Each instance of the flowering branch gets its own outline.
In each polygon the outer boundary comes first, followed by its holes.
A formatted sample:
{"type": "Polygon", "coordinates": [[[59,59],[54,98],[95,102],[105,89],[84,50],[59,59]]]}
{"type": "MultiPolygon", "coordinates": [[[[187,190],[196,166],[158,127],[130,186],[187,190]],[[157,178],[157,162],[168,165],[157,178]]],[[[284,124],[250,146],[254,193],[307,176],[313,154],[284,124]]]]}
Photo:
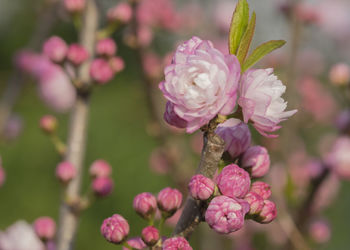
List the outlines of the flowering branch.
{"type": "MultiPolygon", "coordinates": [[[[64,159],[74,165],[76,169],[76,177],[68,184],[64,199],[67,197],[70,201],[78,198],[80,194],[81,182],[83,171],[83,162],[86,146],[86,141],[87,125],[89,109],[89,98],[90,92],[89,88],[91,81],[89,71],[90,62],[89,61],[81,65],[79,72],[79,77],[82,81],[84,87],[77,91],[77,99],[72,111],[67,146],[67,152],[64,159]]],[[[64,200],[61,205],[57,242],[57,250],[68,250],[73,248],[73,245],[78,223],[78,215],[64,200]]],[[[98,26],[98,12],[96,4],[94,0],[88,0],[83,15],[83,19],[82,28],[80,32],[80,44],[85,47],[90,54],[91,57],[93,57],[95,45],[96,33],[98,26]]]]}

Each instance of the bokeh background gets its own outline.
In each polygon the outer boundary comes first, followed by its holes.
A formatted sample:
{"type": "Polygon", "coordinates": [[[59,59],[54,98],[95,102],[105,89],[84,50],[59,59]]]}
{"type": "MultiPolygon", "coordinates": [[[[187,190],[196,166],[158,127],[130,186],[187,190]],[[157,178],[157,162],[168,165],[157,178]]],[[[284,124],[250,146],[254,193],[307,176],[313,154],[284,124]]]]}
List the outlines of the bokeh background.
{"type": "MultiPolygon", "coordinates": [[[[118,249],[118,247],[107,243],[100,234],[99,230],[102,220],[116,212],[122,214],[128,219],[131,226],[131,235],[138,235],[145,223],[132,209],[132,200],[136,194],[146,191],[156,193],[165,186],[175,186],[174,178],[170,175],[159,175],[149,168],[149,159],[152,152],[159,144],[149,131],[150,114],[135,53],[123,43],[123,31],[113,34],[119,48],[118,53],[125,61],[126,69],[105,86],[96,88],[92,96],[88,130],[88,142],[85,162],[86,168],[96,159],[106,159],[113,167],[114,191],[111,196],[97,201],[81,217],[76,250],[103,249],[118,249]]],[[[50,141],[40,130],[38,124],[40,118],[46,114],[55,114],[59,120],[59,135],[66,139],[69,113],[57,114],[44,105],[38,96],[35,81],[29,77],[24,79],[23,86],[13,110],[20,119],[21,128],[15,138],[0,141],[0,154],[7,176],[5,185],[0,188],[0,231],[4,229],[20,218],[30,222],[40,216],[46,215],[57,219],[61,192],[60,186],[54,175],[54,169],[60,159],[50,141]]],[[[333,64],[339,62],[349,62],[350,44],[347,36],[344,32],[336,33],[335,29],[310,24],[305,26],[298,50],[307,51],[306,55],[298,57],[296,66],[299,73],[315,67],[323,90],[334,107],[329,111],[328,103],[319,113],[330,113],[319,120],[312,109],[302,106],[303,96],[300,92],[300,85],[287,87],[293,89],[286,99],[290,102],[290,109],[298,107],[299,111],[292,119],[291,125],[287,126],[280,139],[272,139],[272,144],[279,140],[282,148],[289,141],[287,147],[291,151],[272,155],[272,162],[286,164],[291,161],[288,157],[302,149],[315,157],[320,157],[319,149],[324,137],[337,134],[333,123],[335,116],[346,104],[336,97],[345,93],[330,84],[328,77],[328,71],[333,64]]],[[[9,77],[14,69],[13,62],[14,54],[26,46],[37,23],[38,16],[44,8],[44,1],[0,0],[0,94],[4,91],[9,77]]],[[[227,34],[217,26],[219,16],[225,16],[223,11],[232,12],[234,7],[234,1],[218,0],[214,1],[174,0],[174,5],[180,12],[190,8],[198,8],[197,23],[181,32],[165,31],[155,31],[155,41],[152,46],[155,51],[162,55],[173,49],[175,44],[194,35],[209,39],[226,39],[227,34]]],[[[252,9],[257,13],[257,25],[254,46],[269,39],[285,39],[289,44],[272,55],[271,61],[287,61],[276,70],[283,80],[288,75],[288,58],[292,41],[290,23],[281,10],[281,2],[270,0],[249,0],[252,9]],[[285,59],[280,59],[281,55],[285,55],[285,59]]],[[[336,199],[332,203],[323,213],[331,224],[332,234],[330,241],[323,245],[314,245],[315,249],[345,250],[349,247],[350,209],[350,182],[343,181],[336,199]]],[[[49,33],[62,36],[69,42],[75,41],[77,37],[69,18],[63,13],[58,13],[58,21],[49,33]]],[[[257,249],[271,249],[264,237],[260,235],[253,240],[257,242],[257,249]]],[[[110,0],[99,1],[103,11],[117,2],[110,0]]],[[[194,237],[191,242],[195,249],[201,249],[199,237],[194,237]]],[[[310,100],[312,107],[326,101],[323,97],[310,100]]],[[[254,134],[255,142],[264,142],[260,135],[254,134]]],[[[195,169],[197,157],[194,153],[191,169],[195,169]]],[[[85,190],[89,184],[89,176],[85,174],[85,190]]],[[[190,144],[192,136],[186,135],[185,140],[190,144]]],[[[332,13],[335,19],[342,14],[332,13]]],[[[306,91],[313,92],[312,86],[306,91]]],[[[311,4],[319,1],[307,1],[311,4]]],[[[272,63],[266,59],[266,64],[272,63]]],[[[350,24],[347,31],[350,32],[350,24]]]]}

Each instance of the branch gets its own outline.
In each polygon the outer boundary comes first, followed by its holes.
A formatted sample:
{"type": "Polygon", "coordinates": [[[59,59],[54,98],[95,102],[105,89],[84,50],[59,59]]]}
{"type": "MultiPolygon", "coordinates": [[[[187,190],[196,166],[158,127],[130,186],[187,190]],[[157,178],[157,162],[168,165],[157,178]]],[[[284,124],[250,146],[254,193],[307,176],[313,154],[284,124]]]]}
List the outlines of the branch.
{"type": "MultiPolygon", "coordinates": [[[[83,162],[85,154],[86,146],[87,128],[89,108],[89,101],[91,80],[89,74],[90,60],[89,62],[84,63],[79,70],[79,77],[83,82],[85,88],[78,90],[77,99],[72,111],[70,123],[66,155],[64,160],[71,162],[75,167],[77,171],[77,176],[68,185],[61,205],[57,241],[57,250],[69,250],[73,249],[73,246],[78,224],[79,215],[64,201],[67,198],[74,201],[80,197],[81,182],[83,173],[83,162]]],[[[80,34],[80,43],[90,52],[90,58],[93,58],[95,45],[96,33],[98,26],[98,11],[94,0],[88,0],[86,6],[83,18],[83,25],[80,34]]]]}
{"type": "MultiPolygon", "coordinates": [[[[201,156],[200,162],[196,172],[197,174],[201,174],[212,179],[218,167],[218,165],[224,151],[224,141],[218,136],[214,132],[215,128],[211,128],[208,132],[205,132],[203,137],[204,143],[201,156]]],[[[182,214],[175,228],[174,233],[176,235],[180,235],[187,238],[189,237],[199,223],[204,220],[203,213],[206,207],[206,203],[201,201],[197,201],[189,196],[184,207],[182,214]]]]}

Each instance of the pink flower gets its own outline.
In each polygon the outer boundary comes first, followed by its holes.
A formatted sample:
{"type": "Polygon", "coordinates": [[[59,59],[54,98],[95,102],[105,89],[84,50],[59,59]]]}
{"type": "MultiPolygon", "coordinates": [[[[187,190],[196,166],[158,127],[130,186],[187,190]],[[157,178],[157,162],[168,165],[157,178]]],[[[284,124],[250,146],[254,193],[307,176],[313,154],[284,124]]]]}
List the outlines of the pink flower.
{"type": "MultiPolygon", "coordinates": [[[[143,249],[147,247],[141,238],[142,237],[134,237],[127,240],[128,245],[132,247],[134,249],[143,249]]],[[[129,250],[129,248],[123,247],[122,250],[129,250]]]]}
{"type": "Polygon", "coordinates": [[[218,135],[225,141],[225,149],[230,155],[233,159],[237,157],[243,153],[247,150],[251,143],[251,136],[250,131],[247,125],[238,119],[231,118],[221,124],[219,124],[215,132],[218,135]]]}
{"type": "Polygon", "coordinates": [[[131,6],[127,3],[121,2],[123,3],[119,3],[114,7],[108,10],[107,16],[109,21],[114,22],[119,22],[126,23],[130,21],[132,17],[132,10],[131,6]]]}
{"type": "Polygon", "coordinates": [[[277,216],[277,212],[275,203],[269,200],[266,200],[265,199],[263,208],[259,214],[258,218],[255,220],[258,221],[259,223],[266,224],[272,222],[276,217],[277,216]]]}
{"type": "Polygon", "coordinates": [[[94,59],[90,67],[90,74],[93,80],[94,79],[97,83],[101,84],[104,84],[111,80],[114,76],[114,71],[106,60],[101,58],[96,58],[98,59],[94,59]]]}
{"type": "Polygon", "coordinates": [[[50,115],[44,115],[40,120],[40,124],[39,122],[40,127],[45,133],[50,134],[54,133],[56,130],[58,125],[57,120],[54,116],[50,115]]]}
{"type": "Polygon", "coordinates": [[[246,171],[234,164],[230,164],[223,168],[223,169],[216,179],[218,187],[221,193],[226,196],[233,198],[242,198],[249,192],[250,184],[251,183],[249,175],[246,171]]]}
{"type": "Polygon", "coordinates": [[[199,37],[194,37],[178,47],[173,59],[173,63],[165,68],[165,81],[161,82],[159,86],[165,97],[169,101],[174,105],[174,113],[187,122],[186,129],[188,133],[192,133],[207,123],[219,113],[225,115],[230,114],[235,105],[238,82],[240,75],[240,66],[237,58],[233,55],[229,55],[225,57],[222,53],[215,49],[210,41],[202,41],[199,37]]]}
{"type": "Polygon", "coordinates": [[[254,192],[250,191],[244,198],[245,201],[247,201],[250,207],[249,211],[249,215],[254,215],[259,214],[262,210],[264,206],[264,199],[259,195],[254,192]]]}
{"type": "Polygon", "coordinates": [[[266,148],[259,146],[252,146],[244,153],[242,158],[241,160],[241,164],[242,168],[248,169],[246,170],[251,173],[251,176],[255,178],[263,177],[268,171],[270,167],[270,158],[266,148]]]}
{"type": "Polygon", "coordinates": [[[158,206],[161,211],[165,212],[168,216],[169,217],[175,213],[181,206],[182,202],[182,196],[181,192],[176,189],[173,189],[169,187],[163,189],[158,193],[157,200],[158,206]]]}
{"type": "Polygon", "coordinates": [[[92,183],[92,188],[95,194],[96,195],[100,197],[104,197],[110,194],[113,190],[114,184],[113,180],[109,177],[98,177],[94,179],[92,183]]]}
{"type": "Polygon", "coordinates": [[[112,168],[109,163],[102,159],[100,159],[95,161],[94,161],[90,167],[89,172],[90,176],[94,178],[99,177],[106,177],[110,176],[112,172],[112,168]]]}
{"type": "Polygon", "coordinates": [[[210,179],[202,175],[198,174],[198,175],[193,176],[190,181],[188,186],[190,195],[195,199],[204,200],[205,200],[209,199],[214,192],[215,187],[215,183],[210,179]]]}
{"type": "Polygon", "coordinates": [[[105,56],[110,56],[108,57],[115,55],[117,48],[116,44],[113,39],[109,38],[105,38],[98,41],[96,47],[96,52],[98,55],[105,56]]]}
{"type": "Polygon", "coordinates": [[[46,41],[43,46],[43,53],[51,60],[56,63],[60,63],[61,62],[65,59],[68,49],[68,47],[65,41],[59,37],[55,36],[53,36],[46,41]]]}
{"type": "Polygon", "coordinates": [[[114,73],[118,73],[122,71],[125,67],[125,65],[124,61],[121,57],[115,56],[111,58],[110,58],[109,62],[110,66],[114,72],[114,73]]]}
{"type": "Polygon", "coordinates": [[[268,199],[271,195],[271,188],[267,183],[260,181],[255,181],[257,182],[252,183],[250,191],[254,192],[259,195],[264,199],[268,199]]]}
{"type": "Polygon", "coordinates": [[[69,162],[68,161],[64,161],[64,162],[59,163],[56,168],[56,177],[63,183],[67,183],[73,179],[76,175],[76,170],[74,166],[69,162]]]}
{"type": "Polygon", "coordinates": [[[340,86],[348,84],[350,81],[350,68],[348,64],[342,63],[338,63],[334,65],[333,65],[329,73],[329,78],[332,84],[340,86]]]}
{"type": "Polygon", "coordinates": [[[148,246],[152,246],[156,244],[160,238],[159,232],[158,229],[152,226],[146,226],[142,231],[141,236],[142,234],[142,239],[148,246]]]}
{"type": "Polygon", "coordinates": [[[3,250],[43,250],[46,248],[41,241],[37,236],[34,231],[31,225],[24,221],[18,221],[6,229],[6,231],[2,232],[0,230],[0,249],[3,250]]]}
{"type": "Polygon", "coordinates": [[[244,217],[247,212],[238,200],[225,196],[216,196],[210,203],[206,211],[205,216],[206,221],[212,229],[219,233],[226,234],[237,231],[243,227],[244,221],[244,217]]]}
{"type": "Polygon", "coordinates": [[[276,135],[267,134],[267,132],[273,132],[281,128],[278,124],[297,112],[297,110],[285,111],[287,104],[280,96],[285,92],[286,87],[282,83],[273,73],[273,69],[250,69],[242,77],[240,84],[239,91],[240,96],[238,102],[242,109],[244,121],[246,124],[250,119],[253,123],[253,126],[263,135],[269,137],[276,137],[276,135]]]}
{"type": "Polygon", "coordinates": [[[119,244],[125,240],[129,233],[129,225],[127,221],[120,215],[118,214],[114,214],[113,216],[108,218],[104,220],[102,225],[101,226],[101,233],[106,240],[110,242],[115,244],[119,244]]]}
{"type": "Polygon", "coordinates": [[[350,137],[346,136],[341,136],[335,141],[330,152],[326,157],[326,161],[328,165],[330,165],[336,174],[340,177],[346,179],[350,179],[350,156],[349,152],[350,148],[350,137]]]}
{"type": "Polygon", "coordinates": [[[78,44],[71,44],[68,49],[67,55],[67,59],[72,63],[77,66],[81,64],[86,61],[89,57],[89,54],[87,50],[82,46],[78,44]]]}
{"type": "Polygon", "coordinates": [[[36,233],[38,237],[45,241],[53,239],[54,236],[56,232],[56,224],[54,220],[52,218],[48,217],[41,217],[35,220],[33,226],[36,233]]]}
{"type": "Polygon", "coordinates": [[[81,12],[85,7],[85,0],[64,0],[64,5],[65,9],[69,12],[75,13],[77,12],[81,12]]]}
{"type": "Polygon", "coordinates": [[[155,196],[150,193],[146,192],[142,193],[141,193],[136,196],[135,197],[133,201],[133,207],[136,212],[142,217],[148,219],[150,219],[155,213],[157,209],[157,201],[155,197],[155,196]]]}
{"type": "Polygon", "coordinates": [[[189,244],[187,240],[183,237],[174,237],[166,239],[163,243],[162,250],[192,250],[192,248],[189,244]]]}
{"type": "Polygon", "coordinates": [[[310,224],[309,229],[309,233],[312,238],[315,242],[320,244],[325,243],[330,240],[331,236],[331,230],[328,222],[324,220],[320,219],[315,221],[314,221],[310,224]]]}

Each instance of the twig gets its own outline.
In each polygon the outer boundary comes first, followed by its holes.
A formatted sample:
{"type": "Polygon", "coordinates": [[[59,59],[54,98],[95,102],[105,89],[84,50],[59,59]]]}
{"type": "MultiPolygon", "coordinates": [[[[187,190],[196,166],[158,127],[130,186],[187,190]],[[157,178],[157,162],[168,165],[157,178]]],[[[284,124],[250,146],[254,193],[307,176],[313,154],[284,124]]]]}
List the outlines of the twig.
{"type": "MultiPolygon", "coordinates": [[[[72,111],[68,137],[67,150],[65,159],[73,164],[77,171],[77,176],[68,184],[64,198],[68,198],[68,200],[74,200],[80,197],[81,182],[83,174],[83,163],[86,147],[87,128],[89,108],[89,101],[91,80],[89,74],[89,68],[90,62],[86,62],[81,67],[79,71],[79,77],[83,82],[84,88],[78,91],[77,99],[72,111]]],[[[72,250],[77,229],[79,216],[69,205],[62,201],[60,213],[57,241],[57,250],[72,250]]],[[[92,59],[94,52],[95,42],[98,25],[98,11],[96,5],[95,0],[87,0],[83,18],[83,25],[80,34],[80,42],[89,52],[92,59]]]]}
{"type": "MultiPolygon", "coordinates": [[[[204,143],[201,156],[200,162],[196,172],[197,174],[201,174],[212,179],[218,167],[218,165],[224,151],[224,141],[220,137],[216,135],[214,131],[216,126],[214,126],[204,133],[203,138],[204,143]]],[[[197,225],[203,220],[203,214],[205,207],[205,202],[196,201],[192,198],[188,197],[181,216],[175,228],[174,233],[176,235],[180,235],[188,238],[194,230],[197,225]]],[[[209,124],[212,125],[213,121],[209,124]]]]}

